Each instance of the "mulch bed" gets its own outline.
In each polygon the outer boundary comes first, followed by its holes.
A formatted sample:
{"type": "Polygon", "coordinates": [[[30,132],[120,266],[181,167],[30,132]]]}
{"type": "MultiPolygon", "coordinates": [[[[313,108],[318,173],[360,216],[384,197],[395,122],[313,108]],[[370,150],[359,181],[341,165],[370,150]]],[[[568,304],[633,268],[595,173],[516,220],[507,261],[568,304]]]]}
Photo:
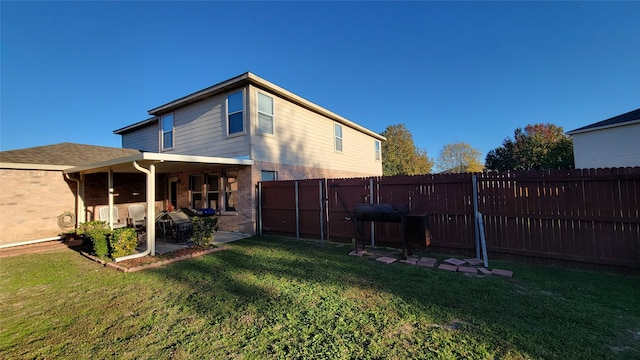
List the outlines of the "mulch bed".
{"type": "Polygon", "coordinates": [[[82,252],[83,255],[108,267],[123,272],[132,272],[158,267],[175,262],[219,251],[226,250],[227,246],[192,246],[190,247],[176,250],[172,252],[153,256],[146,256],[119,262],[107,262],[94,256],[84,252],[82,252]]]}

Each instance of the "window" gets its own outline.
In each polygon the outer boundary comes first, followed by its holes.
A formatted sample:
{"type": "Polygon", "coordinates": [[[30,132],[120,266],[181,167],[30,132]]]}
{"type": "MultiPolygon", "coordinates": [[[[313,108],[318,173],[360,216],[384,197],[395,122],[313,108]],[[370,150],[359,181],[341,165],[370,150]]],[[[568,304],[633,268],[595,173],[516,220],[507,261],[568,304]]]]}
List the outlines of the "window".
{"type": "Polygon", "coordinates": [[[243,99],[243,91],[239,91],[229,95],[227,98],[227,106],[228,128],[228,134],[244,133],[243,99]]]}
{"type": "Polygon", "coordinates": [[[191,194],[190,207],[194,209],[200,209],[204,208],[202,193],[203,183],[203,175],[190,175],[190,190],[191,194]]]}
{"type": "Polygon", "coordinates": [[[344,151],[343,150],[343,146],[342,141],[343,140],[342,135],[342,126],[338,124],[334,125],[335,145],[335,151],[340,152],[344,151]]]}
{"type": "Polygon", "coordinates": [[[375,140],[375,159],[376,161],[380,161],[381,159],[381,144],[379,140],[375,140]]]}
{"type": "Polygon", "coordinates": [[[265,134],[274,134],[274,127],[273,104],[273,99],[265,94],[258,93],[258,133],[265,134]]]}
{"type": "Polygon", "coordinates": [[[165,150],[173,148],[173,113],[167,114],[162,116],[161,120],[162,130],[162,149],[165,150]]]}
{"type": "Polygon", "coordinates": [[[218,206],[219,202],[219,176],[215,175],[207,175],[207,200],[208,208],[218,211],[220,210],[218,206]]]}
{"type": "Polygon", "coordinates": [[[237,175],[234,173],[228,173],[225,179],[224,186],[224,190],[225,202],[224,206],[226,211],[237,211],[238,192],[238,188],[237,175]]]}
{"type": "Polygon", "coordinates": [[[277,173],[276,171],[272,171],[262,170],[261,173],[261,181],[273,181],[277,180],[277,173]]]}

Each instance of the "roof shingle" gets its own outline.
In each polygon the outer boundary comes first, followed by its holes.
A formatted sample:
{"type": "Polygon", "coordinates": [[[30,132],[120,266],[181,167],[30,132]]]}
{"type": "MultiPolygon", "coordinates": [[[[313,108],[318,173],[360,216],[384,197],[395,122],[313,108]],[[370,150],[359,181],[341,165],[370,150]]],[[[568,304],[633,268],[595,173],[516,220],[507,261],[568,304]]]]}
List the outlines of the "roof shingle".
{"type": "Polygon", "coordinates": [[[79,144],[73,143],[65,142],[57,144],[5,151],[0,152],[0,162],[5,163],[20,163],[31,164],[54,165],[77,166],[85,165],[124,157],[140,153],[138,150],[79,144]]]}

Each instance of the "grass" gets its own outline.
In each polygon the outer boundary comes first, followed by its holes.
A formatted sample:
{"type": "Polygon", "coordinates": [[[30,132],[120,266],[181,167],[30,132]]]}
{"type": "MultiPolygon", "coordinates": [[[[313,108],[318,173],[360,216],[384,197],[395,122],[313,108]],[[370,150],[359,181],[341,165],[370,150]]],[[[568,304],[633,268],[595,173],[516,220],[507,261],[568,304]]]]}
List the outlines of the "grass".
{"type": "Polygon", "coordinates": [[[349,257],[350,246],[273,237],[256,237],[229,244],[229,249],[159,268],[126,274],[111,270],[90,261],[71,251],[35,254],[3,259],[0,264],[0,359],[42,358],[151,358],[155,359],[212,358],[382,358],[499,359],[631,359],[640,357],[640,277],[496,262],[490,265],[514,271],[514,279],[494,277],[476,277],[395,263],[388,266],[366,258],[349,257]]]}

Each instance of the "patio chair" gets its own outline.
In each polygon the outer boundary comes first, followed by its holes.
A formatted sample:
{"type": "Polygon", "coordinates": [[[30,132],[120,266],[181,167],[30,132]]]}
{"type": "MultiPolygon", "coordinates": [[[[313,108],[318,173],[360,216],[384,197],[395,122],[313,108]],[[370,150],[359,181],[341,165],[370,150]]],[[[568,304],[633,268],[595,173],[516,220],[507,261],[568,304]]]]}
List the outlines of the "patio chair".
{"type": "Polygon", "coordinates": [[[136,227],[145,227],[146,223],[146,214],[145,209],[143,205],[130,205],[128,208],[129,217],[131,220],[133,226],[136,227]]]}
{"type": "MultiPolygon", "coordinates": [[[[113,227],[114,229],[121,228],[125,227],[126,225],[119,217],[119,211],[117,207],[113,207],[113,211],[112,215],[113,221],[113,227]]],[[[109,207],[107,206],[108,207],[103,207],[99,209],[99,219],[108,223],[109,223],[109,207]]]]}

